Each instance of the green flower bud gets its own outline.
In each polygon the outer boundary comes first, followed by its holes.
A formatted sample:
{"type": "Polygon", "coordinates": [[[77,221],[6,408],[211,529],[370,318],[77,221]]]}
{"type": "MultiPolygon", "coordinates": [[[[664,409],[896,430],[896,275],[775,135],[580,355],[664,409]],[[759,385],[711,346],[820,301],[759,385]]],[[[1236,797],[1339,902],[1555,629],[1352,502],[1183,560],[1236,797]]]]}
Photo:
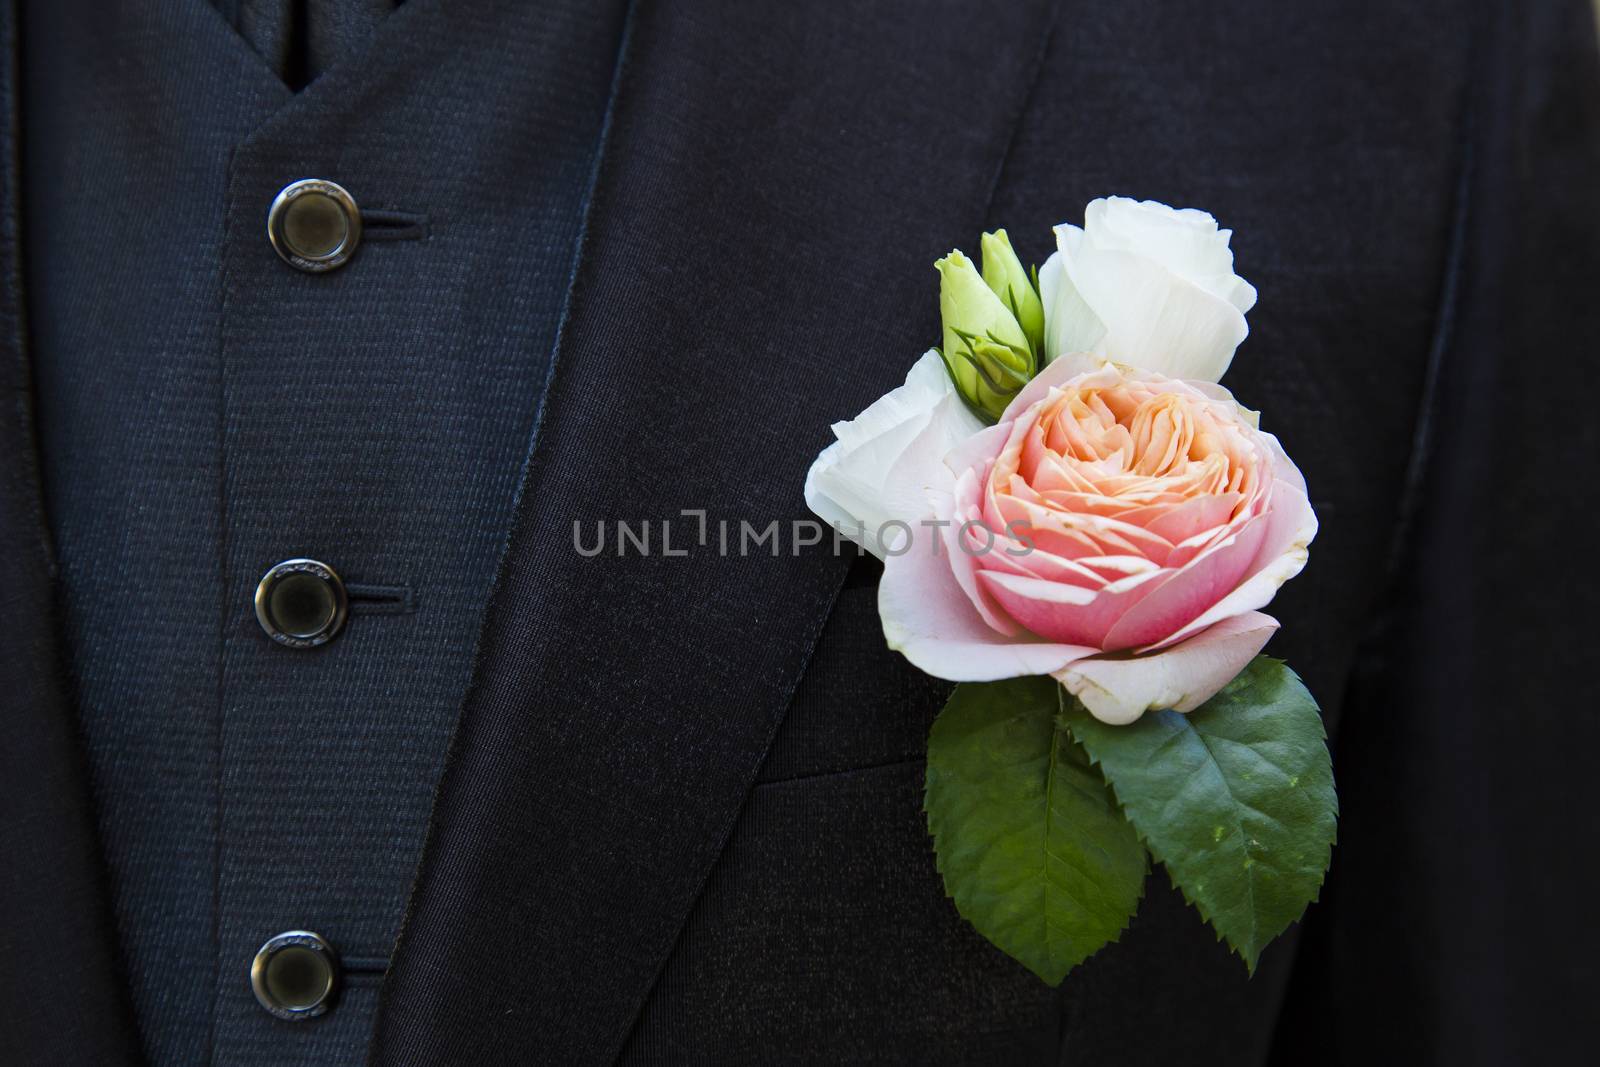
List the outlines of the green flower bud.
{"type": "Polygon", "coordinates": [[[1027,272],[1013,250],[1005,229],[983,234],[981,241],[982,275],[989,287],[1011,311],[1023,329],[1037,364],[1043,349],[1044,327],[1044,311],[1041,298],[1027,272]]]}
{"type": "Polygon", "coordinates": [[[990,422],[997,421],[1012,398],[1030,380],[1038,368],[1034,350],[1017,318],[984,280],[972,263],[959,251],[953,251],[935,264],[941,276],[940,306],[943,329],[943,348],[939,351],[956,386],[967,405],[990,422]]]}

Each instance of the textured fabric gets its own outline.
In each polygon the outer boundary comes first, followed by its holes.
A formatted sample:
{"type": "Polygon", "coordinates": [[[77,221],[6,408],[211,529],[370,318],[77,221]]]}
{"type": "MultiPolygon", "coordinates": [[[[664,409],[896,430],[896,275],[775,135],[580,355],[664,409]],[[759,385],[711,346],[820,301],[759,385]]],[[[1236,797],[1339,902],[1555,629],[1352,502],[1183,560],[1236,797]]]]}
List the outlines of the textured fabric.
{"type": "MultiPolygon", "coordinates": [[[[881,1062],[889,1048],[898,1062],[1010,1066],[1054,1062],[1066,1022],[1061,996],[993,948],[957,915],[943,894],[921,811],[927,730],[950,685],[924,675],[879,641],[863,640],[877,625],[875,588],[852,582],[840,592],[727,847],[717,861],[620,1059],[624,1063],[691,1062],[698,1056],[725,1063],[768,1063],[780,1048],[796,1059],[817,1063],[881,1062]]],[[[857,570],[881,573],[881,564],[867,556],[857,570]]]]}
{"type": "Polygon", "coordinates": [[[757,785],[748,798],[732,838],[714,868],[680,938],[688,950],[673,953],[620,1062],[763,1064],[791,1059],[815,1064],[898,1063],[1005,1067],[1055,1062],[1065,1022],[1058,994],[994,949],[953,911],[942,892],[920,812],[925,764],[919,760],[757,785]],[[885,910],[872,902],[893,899],[899,906],[885,910]]]}
{"type": "Polygon", "coordinates": [[[934,1053],[952,1015],[964,1031],[1030,1034],[1053,1005],[1068,1062],[1261,1062],[1294,953],[1292,938],[1269,952],[1253,982],[1157,874],[1133,930],[1056,993],[1024,982],[968,982],[976,968],[1014,969],[990,950],[941,935],[949,956],[911,976],[861,928],[944,907],[938,881],[903,879],[901,847],[923,824],[913,793],[852,769],[912,755],[941,694],[852,647],[883,641],[876,618],[842,597],[791,705],[790,693],[846,564],[824,555],[575,560],[569,541],[573,520],[672,515],[683,506],[758,522],[798,517],[801,477],[831,422],[893,385],[936,330],[930,261],[1002,221],[1031,260],[1044,258],[1050,224],[1107,190],[1208,207],[1236,229],[1239,264],[1264,294],[1229,384],[1263,411],[1307,473],[1324,526],[1315,564],[1275,605],[1286,625],[1274,649],[1298,666],[1337,723],[1356,649],[1382,587],[1436,326],[1460,165],[1470,32],[1444,0],[1403,18],[1331,7],[1309,27],[1302,9],[1101,5],[1089,19],[1064,10],[1042,56],[1051,5],[977,14],[962,6],[782,7],[642,8],[630,43],[586,251],[513,537],[379,1023],[378,1062],[518,1062],[533,1047],[549,1062],[661,1061],[746,1062],[762,1034],[775,1055],[822,1062],[868,1048],[885,1059],[964,1063],[960,1041],[934,1053]],[[805,805],[769,807],[778,787],[747,792],[776,721],[789,712],[772,745],[773,776],[804,777],[805,805]],[[702,890],[721,876],[750,879],[750,855],[767,868],[749,903],[702,890]],[[760,990],[761,1017],[741,1016],[709,983],[760,990]],[[817,875],[808,834],[834,838],[838,879],[817,875]],[[816,952],[784,933],[822,929],[831,981],[815,977],[816,952]],[[1359,444],[1340,431],[1351,409],[1367,414],[1359,444]],[[856,807],[855,846],[835,813],[856,807]],[[672,624],[614,627],[622,605],[630,618],[672,624]],[[612,429],[648,424],[645,441],[612,429]]]}
{"type": "Polygon", "coordinates": [[[172,235],[220,231],[226,154],[274,105],[258,63],[205,7],[153,4],[141,18],[119,5],[94,18],[73,4],[26,5],[25,174],[31,354],[38,381],[41,452],[50,520],[58,546],[64,645],[77,721],[85,740],[129,988],[147,1053],[154,1062],[204,1062],[212,1020],[212,992],[217,966],[215,917],[222,556],[216,302],[220,240],[171,240],[172,235]],[[196,91],[212,104],[195,107],[196,91]]]}
{"type": "Polygon", "coordinates": [[[136,1062],[137,1050],[86,783],[86,772],[63,677],[52,585],[56,574],[43,513],[32,404],[33,382],[25,343],[24,272],[19,213],[19,43],[13,11],[0,8],[0,549],[6,564],[0,567],[0,835],[0,1061],[8,1064],[93,1063],[112,1067],[136,1062]]]}
{"type": "Polygon", "coordinates": [[[1474,88],[1470,169],[1460,195],[1455,259],[1435,359],[1435,376],[1394,584],[1359,663],[1333,754],[1344,784],[1340,843],[1322,905],[1312,911],[1277,1045],[1282,1063],[1572,1064],[1594,1058],[1594,995],[1600,975],[1600,925],[1594,921],[1595,751],[1600,742],[1600,707],[1591,691],[1600,584],[1582,561],[1600,538],[1600,507],[1592,491],[1600,434],[1593,407],[1594,357],[1600,350],[1600,219],[1593,206],[1600,169],[1600,57],[1584,3],[1496,6],[1484,26],[1484,76],[1474,88]]]}
{"type": "MultiPolygon", "coordinates": [[[[902,371],[930,331],[932,259],[958,235],[975,235],[1040,54],[1050,6],[1038,2],[979,12],[968,4],[768,5],[641,5],[632,19],[582,260],[508,550],[404,932],[385,989],[373,1063],[608,1063],[617,1057],[725,844],[843,576],[846,561],[815,552],[776,551],[577,557],[574,520],[676,518],[679,508],[706,507],[709,523],[803,519],[802,476],[831,417],[857,410],[902,371]],[[1025,41],[1016,65],[985,64],[1025,41]],[[940,167],[930,166],[930,133],[938,129],[940,167]]],[[[872,1029],[871,1022],[827,1015],[784,977],[792,962],[770,929],[738,944],[738,958],[775,974],[774,1001],[792,998],[784,1026],[770,1028],[772,1054],[805,1054],[783,1038],[802,1029],[872,1029]]],[[[674,1002],[663,1006],[680,1043],[717,1058],[731,1018],[707,1019],[674,1002]]],[[[959,952],[924,985],[961,984],[947,997],[985,1025],[959,952]]],[[[898,875],[851,899],[866,916],[881,917],[901,906],[898,875]]],[[[887,961],[867,953],[858,966],[879,982],[887,961]]],[[[858,679],[870,702],[887,680],[858,679]]]]}
{"type": "Polygon", "coordinates": [[[29,5],[24,23],[30,56],[25,128],[31,293],[46,496],[60,555],[67,645],[135,1007],[148,1054],[159,1063],[355,1063],[364,1058],[376,995],[420,851],[435,782],[462,695],[563,307],[620,32],[620,4],[409,4],[385,21],[366,50],[352,53],[295,97],[205,4],[29,5]],[[300,653],[269,642],[250,606],[257,579],[275,562],[298,555],[327,560],[350,583],[395,588],[401,610],[356,598],[346,632],[325,648],[300,653]],[[281,263],[265,238],[265,211],[282,185],[308,175],[340,181],[370,213],[367,242],[341,271],[309,276],[281,263]],[[250,994],[248,963],[266,938],[291,927],[318,930],[345,956],[346,987],[334,1012],[301,1026],[269,1018],[250,994]]]}
{"type": "Polygon", "coordinates": [[[395,9],[398,0],[211,0],[218,10],[289,88],[298,90],[351,51],[355,51],[369,39],[381,19],[395,9]]]}
{"type": "MultiPolygon", "coordinates": [[[[1581,360],[1600,343],[1593,296],[1600,242],[1586,201],[1598,171],[1600,79],[1583,2],[641,3],[631,26],[568,317],[403,933],[381,999],[371,1062],[385,1064],[836,1063],[1499,1065],[1585,1056],[1595,946],[1584,895],[1591,713],[1582,639],[1597,604],[1581,573],[1540,582],[1536,565],[1595,538],[1596,508],[1581,496],[1596,431],[1584,418],[1581,360]],[[1269,647],[1305,675],[1333,728],[1345,820],[1325,897],[1303,935],[1275,943],[1253,980],[1154,872],[1139,917],[1118,943],[1050,991],[953,915],[928,854],[919,796],[921,742],[945,692],[881,647],[871,565],[823,553],[578,558],[572,520],[802,519],[801,478],[832,422],[880,395],[938,332],[931,262],[1005,223],[1026,260],[1091,196],[1120,191],[1216,211],[1233,228],[1240,271],[1263,295],[1228,381],[1305,469],[1323,525],[1308,569],[1274,603],[1285,625],[1269,647]]],[[[224,738],[265,737],[268,672],[254,673],[241,612],[225,676],[251,696],[220,720],[224,738]]],[[[427,292],[400,242],[367,249],[334,281],[369,286],[376,255],[397,301],[427,292]]],[[[39,978],[66,1000],[113,1001],[90,919],[71,920],[96,964],[39,978]]],[[[361,578],[418,588],[417,615],[354,619],[328,663],[388,625],[425,615],[430,600],[401,568],[374,567],[361,578]]],[[[20,1062],[97,1061],[50,1013],[0,1035],[54,1030],[20,1062]]],[[[234,179],[241,204],[273,185],[254,169],[289,150],[273,136],[245,145],[234,179]]],[[[386,743],[348,689],[327,696],[347,745],[386,743]]],[[[124,788],[142,767],[146,800],[179,795],[153,749],[129,753],[124,788]]],[[[528,210],[522,176],[491,169],[476,187],[505,211],[528,210]]],[[[524,69],[491,43],[455,41],[491,82],[524,69]]],[[[516,289],[472,295],[515,310],[478,321],[486,344],[524,315],[516,289]]],[[[112,808],[100,804],[112,873],[138,874],[112,808]]],[[[38,880],[75,900],[93,892],[82,845],[61,879],[38,880]]],[[[233,449],[213,472],[259,494],[267,476],[233,449]]],[[[223,606],[256,576],[239,551],[217,566],[223,606]]],[[[227,362],[213,416],[264,371],[227,362]]],[[[33,805],[11,827],[71,822],[72,800],[33,805]]],[[[295,802],[360,816],[351,788],[295,802]]],[[[27,518],[0,526],[4,547],[36,552],[27,518]]],[[[385,190],[383,206],[441,217],[428,199],[385,190]]],[[[181,828],[153,843],[151,865],[180,863],[181,828]]],[[[303,317],[319,280],[297,277],[282,298],[303,317]]],[[[417,129],[388,123],[373,134],[410,150],[417,129]]],[[[36,917],[63,907],[1,882],[36,917]]],[[[295,106],[356,77],[345,62],[295,106]]],[[[457,121],[509,102],[458,98],[457,121]]],[[[173,482],[129,488],[156,510],[173,482]]],[[[123,561],[79,562],[80,573],[116,577],[123,561]]],[[[381,42],[416,14],[410,3],[377,30],[381,42]]],[[[21,987],[11,957],[0,957],[8,989],[21,987]]]]}
{"type": "MultiPolygon", "coordinates": [[[[759,1030],[775,1057],[819,1061],[865,1047],[887,1061],[933,1044],[947,1014],[1002,1034],[1029,1033],[1031,988],[998,984],[986,1010],[961,996],[973,959],[908,979],[891,954],[865,950],[817,981],[805,929],[876,946],[853,921],[933,911],[942,895],[936,883],[901,882],[891,846],[877,883],[855,872],[883,841],[903,841],[921,822],[912,794],[863,787],[863,766],[900,751],[937,708],[935,691],[905,699],[903,673],[866,673],[850,646],[882,639],[868,611],[824,633],[800,689],[831,694],[820,703],[798,695],[771,749],[785,776],[842,771],[803,779],[814,817],[762,815],[777,785],[756,789],[737,822],[726,805],[763,734],[841,562],[823,559],[575,562],[559,545],[573,518],[670,513],[675,505],[783,518],[828,420],[854,411],[896,379],[935,326],[919,265],[978,230],[947,198],[983,196],[989,167],[1000,169],[987,220],[1005,223],[1035,261],[1046,253],[1046,226],[1106,190],[1206,206],[1235,228],[1239,263],[1264,294],[1229,384],[1262,410],[1306,472],[1324,525],[1313,566],[1274,605],[1285,625],[1272,650],[1295,664],[1325,705],[1331,727],[1364,710],[1345,689],[1386,588],[1447,300],[1474,67],[1472,8],[1442,1],[1397,14],[1388,5],[1334,7],[1099,5],[1090,19],[1064,10],[1019,123],[1012,116],[1031,64],[1022,42],[1038,41],[1043,17],[974,26],[955,12],[876,7],[869,18],[796,8],[641,12],[553,394],[510,551],[379,1027],[384,1062],[517,1061],[532,1047],[550,1062],[606,1062],[667,928],[683,932],[643,1005],[627,1060],[747,1062],[759,1030]],[[830,789],[864,809],[855,847],[833,847],[848,894],[816,874],[807,835],[838,833],[830,789]],[[613,631],[598,604],[627,604],[633,618],[672,618],[671,628],[613,631]],[[645,422],[671,449],[640,448],[606,429],[645,422]],[[1013,127],[1004,167],[973,134],[1013,127]],[[746,902],[716,887],[765,865],[746,902]],[[759,1017],[735,1011],[728,989],[759,993],[759,1017]],[[706,429],[700,397],[715,396],[720,419],[706,429]],[[760,427],[727,445],[721,427],[760,427]],[[750,294],[748,277],[783,279],[750,294]]],[[[1066,1062],[1265,1062],[1296,946],[1293,936],[1272,948],[1252,981],[1157,874],[1124,942],[1074,975],[1059,995],[1066,1062]]],[[[1369,785],[1361,767],[1344,768],[1346,794],[1369,785]]]]}
{"type": "MultiPolygon", "coordinates": [[[[1035,98],[1062,102],[1032,108],[1019,133],[990,221],[1007,225],[1025,258],[1038,261],[1049,252],[1048,224],[1108,191],[1207,209],[1232,230],[1236,267],[1261,293],[1224,384],[1276,434],[1304,474],[1321,525],[1305,571],[1281,589],[1268,611],[1283,624],[1264,651],[1285,660],[1302,676],[1335,734],[1351,709],[1345,686],[1384,586],[1442,301],[1461,169],[1474,28],[1470,4],[1438,0],[1397,9],[1388,4],[1237,4],[1230,8],[1141,2],[1096,6],[1097,18],[1064,22],[1035,98]],[[1363,420],[1359,433],[1348,430],[1353,412],[1363,420]]],[[[1261,1063],[1268,1055],[1275,1017],[1294,958],[1296,929],[1266,949],[1252,978],[1156,869],[1138,917],[1119,945],[1090,961],[1065,988],[1077,1016],[1065,1040],[1069,1063],[1261,1063]],[[1159,1026],[1140,1021],[1150,1002],[1163,1004],[1159,1026]]],[[[1365,769],[1335,760],[1341,796],[1364,787],[1365,769]]]]}

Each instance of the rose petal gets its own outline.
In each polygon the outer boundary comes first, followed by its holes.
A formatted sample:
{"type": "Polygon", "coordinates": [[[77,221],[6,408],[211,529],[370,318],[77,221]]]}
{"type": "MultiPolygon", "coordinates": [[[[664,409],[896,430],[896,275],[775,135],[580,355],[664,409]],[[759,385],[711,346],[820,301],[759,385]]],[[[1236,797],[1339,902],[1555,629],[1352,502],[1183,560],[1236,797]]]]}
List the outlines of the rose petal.
{"type": "Polygon", "coordinates": [[[1291,484],[1281,481],[1274,484],[1272,507],[1266,518],[1266,529],[1256,560],[1248,577],[1234,590],[1170,636],[1148,647],[1158,649],[1180,642],[1225,619],[1267,606],[1280,586],[1303,570],[1308,558],[1308,548],[1318,529],[1317,519],[1304,493],[1291,484]]]}
{"type": "Polygon", "coordinates": [[[808,471],[804,491],[807,505],[829,524],[876,555],[884,555],[878,536],[884,524],[893,520],[912,522],[929,511],[922,483],[938,484],[943,468],[937,461],[956,443],[980,429],[982,424],[960,401],[937,352],[928,351],[911,368],[903,384],[878,399],[854,419],[834,424],[832,428],[838,440],[821,452],[808,471]]]}
{"type": "Polygon", "coordinates": [[[1154,588],[1158,572],[1136,575],[1092,589],[989,569],[978,572],[980,580],[1004,610],[1032,633],[1051,640],[1097,647],[1106,631],[1154,588]]]}
{"type": "Polygon", "coordinates": [[[989,681],[1013,677],[1050,674],[1079,659],[1097,653],[1095,648],[1039,641],[1027,635],[1006,636],[985,623],[953,575],[948,554],[929,551],[929,538],[919,538],[908,553],[887,559],[879,588],[878,605],[887,643],[925,673],[952,681],[989,681]]]}
{"type": "Polygon", "coordinates": [[[1030,550],[1026,545],[1011,539],[997,536],[992,547],[974,529],[970,538],[975,556],[981,552],[981,558],[974,561],[980,571],[996,570],[1023,577],[1074,585],[1092,591],[1103,587],[1109,581],[1102,573],[1081,564],[1075,558],[1056,555],[1036,546],[1030,550]]]}
{"type": "Polygon", "coordinates": [[[1103,647],[1108,650],[1128,649],[1163,641],[1186,626],[1234,590],[1249,573],[1268,531],[1268,523],[1258,516],[1245,524],[1233,535],[1196,556],[1132,607],[1106,634],[1103,647]]]}
{"type": "MultiPolygon", "coordinates": [[[[1225,524],[1243,501],[1243,495],[1238,493],[1223,493],[1192,497],[1179,504],[1158,509],[1152,508],[1144,522],[1145,528],[1177,545],[1192,537],[1225,524]]],[[[1130,515],[1123,515],[1124,521],[1140,521],[1130,515]]]]}
{"type": "Polygon", "coordinates": [[[921,537],[916,550],[924,554],[944,554],[948,560],[947,568],[981,618],[992,630],[1007,635],[1015,635],[1020,627],[1007,616],[976,578],[978,558],[962,548],[962,529],[968,523],[982,524],[982,516],[977,504],[981,490],[975,472],[968,470],[957,479],[953,495],[935,495],[935,518],[944,525],[927,528],[924,532],[936,532],[937,537],[921,537]]]}
{"type": "Polygon", "coordinates": [[[1270,433],[1263,432],[1261,436],[1265,440],[1272,458],[1275,478],[1295,486],[1303,495],[1308,492],[1306,483],[1302,473],[1289,457],[1277,437],[1270,433]]]}
{"type": "Polygon", "coordinates": [[[804,485],[804,498],[809,508],[831,526],[843,528],[855,522],[854,516],[848,508],[833,499],[828,490],[833,488],[828,482],[827,473],[839,460],[843,447],[836,441],[821,452],[808,470],[804,485]]]}
{"type": "Polygon", "coordinates": [[[1095,248],[1133,252],[1147,257],[1212,293],[1233,303],[1241,313],[1250,311],[1256,300],[1255,289],[1234,273],[1234,260],[1229,244],[1233,232],[1219,228],[1215,219],[1207,212],[1192,208],[1176,209],[1155,201],[1137,201],[1120,196],[1093,200],[1085,209],[1085,234],[1095,248]]]}
{"type": "Polygon", "coordinates": [[[1005,420],[996,425],[983,428],[958,443],[941,455],[941,461],[948,469],[957,474],[976,468],[986,469],[1005,448],[1013,431],[1013,424],[1005,420]]]}
{"type": "Polygon", "coordinates": [[[1245,318],[1236,306],[1150,260],[1128,252],[1099,250],[1085,246],[1074,256],[1063,258],[1064,273],[1107,328],[1094,350],[1123,363],[1173,378],[1217,382],[1228,368],[1235,351],[1249,333],[1245,318]]]}
{"type": "Polygon", "coordinates": [[[880,498],[885,521],[895,520],[905,523],[915,531],[918,522],[933,515],[933,494],[952,492],[955,476],[941,458],[979,431],[981,425],[953,392],[937,406],[919,432],[890,466],[883,482],[880,498]]]}
{"type": "Polygon", "coordinates": [[[1130,657],[1094,657],[1080,659],[1053,674],[1099,720],[1115,725],[1131,723],[1148,710],[1168,708],[1181,712],[1193,711],[1228,683],[1258,654],[1279,623],[1265,614],[1253,612],[1220,622],[1177,645],[1156,653],[1130,657]]]}
{"type": "MultiPolygon", "coordinates": [[[[1095,351],[1106,332],[1105,325],[1082,298],[1064,268],[1063,252],[1059,251],[1049,256],[1039,271],[1039,286],[1045,313],[1046,329],[1045,343],[1046,361],[1051,364],[1070,354],[1095,351]]],[[[1055,228],[1058,248],[1077,250],[1083,239],[1083,230],[1075,226],[1064,224],[1055,228]]]]}

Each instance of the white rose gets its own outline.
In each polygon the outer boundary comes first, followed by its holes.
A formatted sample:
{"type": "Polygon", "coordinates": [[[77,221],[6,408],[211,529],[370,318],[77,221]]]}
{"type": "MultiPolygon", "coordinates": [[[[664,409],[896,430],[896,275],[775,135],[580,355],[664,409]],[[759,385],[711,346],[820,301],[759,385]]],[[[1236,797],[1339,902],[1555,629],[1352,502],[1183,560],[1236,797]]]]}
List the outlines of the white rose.
{"type": "Polygon", "coordinates": [[[1213,216],[1195,209],[1176,210],[1161,203],[1113,197],[1095,200],[1086,207],[1084,228],[1064,224],[1055,228],[1058,246],[1039,273],[1046,320],[1045,350],[1050,360],[1066,353],[1088,353],[1172,378],[1217,382],[1248,332],[1244,314],[1256,303],[1256,289],[1234,273],[1229,230],[1219,229],[1213,216]]]}
{"type": "Polygon", "coordinates": [[[900,522],[911,528],[927,513],[927,490],[941,487],[953,476],[938,459],[984,426],[958,396],[938,352],[929,350],[911,369],[903,385],[882,396],[854,419],[831,426],[837,440],[820,454],[807,474],[804,494],[809,508],[845,536],[882,559],[907,532],[885,524],[900,522]]]}

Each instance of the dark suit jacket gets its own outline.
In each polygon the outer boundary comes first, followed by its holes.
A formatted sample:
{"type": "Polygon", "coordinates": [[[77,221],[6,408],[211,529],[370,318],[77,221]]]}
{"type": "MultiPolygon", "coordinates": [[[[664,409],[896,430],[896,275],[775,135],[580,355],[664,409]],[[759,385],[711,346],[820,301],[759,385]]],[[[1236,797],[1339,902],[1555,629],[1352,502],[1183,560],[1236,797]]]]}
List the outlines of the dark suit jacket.
{"type": "MultiPolygon", "coordinates": [[[[1008,1063],[1515,1062],[1584,1048],[1597,943],[1579,870],[1590,824],[1587,756],[1600,736],[1583,670],[1599,598],[1585,565],[1598,514],[1586,491],[1596,443],[1586,368],[1600,340],[1600,218],[1590,200],[1600,168],[1600,77],[1586,4],[1563,2],[1230,3],[739,3],[638,4],[630,19],[604,153],[549,396],[379,1018],[373,1059],[387,1063],[819,1062],[1008,1063]],[[1308,568],[1273,605],[1285,626],[1270,648],[1304,675],[1332,730],[1345,813],[1330,886],[1301,933],[1270,950],[1252,981],[1156,874],[1132,932],[1051,991],[966,928],[942,893],[919,808],[924,736],[945,692],[882,648],[869,569],[826,553],[581,558],[572,548],[573,520],[666,518],[703,506],[713,521],[802,519],[801,477],[835,421],[889,388],[936,335],[934,258],[1004,224],[1027,259],[1048,254],[1048,228],[1107,192],[1202,206],[1234,229],[1238,268],[1262,293],[1227,385],[1279,435],[1306,474],[1323,525],[1308,568]]],[[[137,1058],[52,621],[52,559],[40,502],[19,252],[14,24],[6,8],[4,214],[0,218],[0,687],[6,707],[0,773],[0,1047],[12,1063],[117,1063],[137,1058]]]]}

